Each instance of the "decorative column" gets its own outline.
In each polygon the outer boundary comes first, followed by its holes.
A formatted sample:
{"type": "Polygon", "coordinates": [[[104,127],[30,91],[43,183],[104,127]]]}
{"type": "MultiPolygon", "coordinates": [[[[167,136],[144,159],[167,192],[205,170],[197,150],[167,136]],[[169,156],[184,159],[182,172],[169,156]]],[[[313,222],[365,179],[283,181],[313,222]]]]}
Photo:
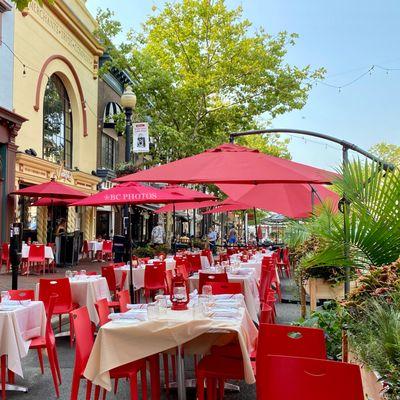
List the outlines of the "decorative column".
{"type": "Polygon", "coordinates": [[[92,237],[90,229],[90,225],[91,213],[92,207],[84,207],[83,220],[83,236],[84,240],[88,240],[88,241],[92,239],[92,237]]]}
{"type": "Polygon", "coordinates": [[[48,212],[48,208],[46,207],[37,207],[37,234],[38,238],[37,238],[39,243],[47,243],[47,226],[48,212]]]}
{"type": "Polygon", "coordinates": [[[74,232],[76,227],[76,215],[75,208],[73,207],[69,207],[68,209],[67,228],[67,232],[74,232]]]}
{"type": "Polygon", "coordinates": [[[165,227],[166,241],[167,246],[171,247],[172,240],[172,236],[173,226],[172,228],[173,222],[172,213],[168,212],[169,213],[166,213],[165,223],[165,227]]]}

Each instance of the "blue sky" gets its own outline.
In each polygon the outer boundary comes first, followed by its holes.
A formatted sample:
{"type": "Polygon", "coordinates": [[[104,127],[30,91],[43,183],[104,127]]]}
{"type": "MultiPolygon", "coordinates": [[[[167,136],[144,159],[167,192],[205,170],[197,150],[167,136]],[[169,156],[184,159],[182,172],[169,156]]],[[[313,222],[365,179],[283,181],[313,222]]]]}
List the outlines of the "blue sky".
{"type": "MultiPolygon", "coordinates": [[[[314,67],[324,67],[328,70],[325,82],[337,86],[343,86],[367,71],[373,64],[399,70],[386,72],[378,67],[353,84],[340,90],[319,84],[311,91],[307,105],[301,110],[285,114],[272,121],[272,128],[294,128],[310,130],[328,134],[350,141],[365,149],[380,141],[384,141],[400,145],[400,130],[399,126],[400,112],[400,30],[398,21],[400,20],[400,5],[398,0],[337,0],[333,1],[309,0],[227,0],[227,4],[232,8],[242,4],[244,16],[256,26],[261,26],[269,33],[274,34],[280,31],[296,32],[300,35],[296,46],[290,49],[286,61],[299,66],[310,65],[314,67]]],[[[335,168],[341,161],[341,151],[338,146],[314,139],[292,137],[290,149],[294,160],[324,168],[335,168]]],[[[163,0],[87,0],[87,6],[94,15],[98,7],[112,9],[126,30],[132,27],[138,30],[150,12],[153,5],[162,6],[163,0]]]]}

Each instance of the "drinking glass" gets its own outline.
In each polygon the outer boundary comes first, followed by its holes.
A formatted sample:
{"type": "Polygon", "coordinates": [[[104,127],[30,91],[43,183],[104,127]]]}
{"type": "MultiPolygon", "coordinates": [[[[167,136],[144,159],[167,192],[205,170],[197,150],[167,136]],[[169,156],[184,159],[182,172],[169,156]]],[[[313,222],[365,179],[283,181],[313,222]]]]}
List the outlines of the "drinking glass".
{"type": "Polygon", "coordinates": [[[66,270],[65,273],[65,277],[70,278],[73,276],[72,273],[72,271],[70,270],[66,270]]]}
{"type": "Polygon", "coordinates": [[[75,278],[78,276],[78,271],[74,270],[72,272],[72,277],[75,278]]]}
{"type": "Polygon", "coordinates": [[[162,295],[157,295],[156,297],[155,295],[156,304],[158,305],[160,314],[166,314],[167,312],[168,305],[166,296],[162,295]]]}
{"type": "Polygon", "coordinates": [[[86,270],[85,269],[81,269],[80,271],[80,275],[82,276],[86,276],[86,270]]]}
{"type": "Polygon", "coordinates": [[[202,290],[202,294],[208,297],[211,297],[212,295],[212,286],[210,285],[203,285],[202,290]]]}
{"type": "Polygon", "coordinates": [[[159,306],[155,303],[149,303],[147,307],[147,314],[148,320],[154,320],[158,319],[160,313],[159,306]]]}
{"type": "Polygon", "coordinates": [[[6,302],[10,301],[10,295],[8,291],[1,291],[1,302],[4,303],[8,303],[6,302]]]}

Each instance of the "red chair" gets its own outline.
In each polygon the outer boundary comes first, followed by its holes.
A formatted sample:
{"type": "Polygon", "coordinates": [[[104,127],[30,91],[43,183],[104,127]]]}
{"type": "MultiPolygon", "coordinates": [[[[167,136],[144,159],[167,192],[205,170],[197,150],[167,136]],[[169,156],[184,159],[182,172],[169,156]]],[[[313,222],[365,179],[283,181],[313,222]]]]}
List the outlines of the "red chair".
{"type": "Polygon", "coordinates": [[[125,284],[127,278],[128,272],[126,271],[122,271],[121,275],[121,279],[119,283],[118,288],[120,291],[124,290],[125,284]]]}
{"type": "Polygon", "coordinates": [[[47,319],[46,328],[46,332],[44,337],[40,336],[32,339],[29,349],[36,349],[38,354],[39,362],[42,375],[44,372],[44,368],[42,354],[42,349],[46,349],[49,361],[52,376],[57,398],[59,397],[59,384],[61,384],[61,375],[56,347],[56,343],[54,334],[51,323],[51,320],[58,295],[50,295],[48,307],[46,314],[47,319]]]}
{"type": "Polygon", "coordinates": [[[165,275],[167,291],[167,292],[165,293],[170,294],[172,290],[172,284],[173,274],[172,270],[166,270],[166,275],[165,275]]]}
{"type": "Polygon", "coordinates": [[[201,259],[200,254],[188,254],[187,257],[189,269],[189,274],[199,271],[202,268],[201,263],[201,259]]]}
{"type": "Polygon", "coordinates": [[[88,276],[96,276],[100,274],[96,271],[87,271],[86,274],[88,276]]]}
{"type": "Polygon", "coordinates": [[[201,256],[204,256],[208,258],[210,265],[213,265],[213,256],[211,250],[202,250],[201,252],[201,256]]]}
{"type": "Polygon", "coordinates": [[[87,257],[85,258],[89,258],[90,256],[91,251],[89,249],[88,241],[86,240],[83,241],[82,250],[82,254],[84,257],[85,253],[87,257]]]}
{"type": "MultiPolygon", "coordinates": [[[[59,315],[59,330],[61,333],[61,316],[64,314],[70,314],[71,311],[80,306],[72,302],[72,299],[70,283],[68,278],[59,278],[57,279],[39,279],[39,300],[43,301],[43,302],[47,311],[49,306],[50,296],[54,295],[58,295],[56,302],[53,313],[56,315],[59,315]]],[[[74,336],[73,329],[73,325],[70,319],[70,339],[71,347],[73,340],[74,336]]]]}
{"type": "Polygon", "coordinates": [[[257,392],[257,400],[284,399],[309,400],[361,400],[365,399],[363,389],[359,365],[309,358],[292,357],[271,355],[265,358],[264,368],[257,369],[257,381],[263,389],[261,393],[257,392]]]}
{"type": "Polygon", "coordinates": [[[238,294],[242,293],[242,286],[240,282],[207,282],[212,288],[212,293],[213,295],[224,294],[238,294]]]}
{"type": "Polygon", "coordinates": [[[112,252],[113,242],[110,240],[104,240],[103,243],[103,247],[101,251],[101,258],[106,260],[111,261],[113,257],[112,254],[113,254],[112,252]]]}
{"type": "Polygon", "coordinates": [[[41,271],[45,272],[45,245],[41,244],[31,244],[29,248],[29,252],[27,260],[27,273],[28,275],[30,271],[30,267],[33,266],[36,272],[40,273],[41,271]]]}
{"type": "Polygon", "coordinates": [[[6,265],[6,272],[8,272],[10,271],[10,267],[9,248],[9,244],[7,243],[3,243],[2,246],[1,256],[1,260],[0,271],[3,264],[4,262],[6,265]]]}
{"type": "Polygon", "coordinates": [[[288,279],[289,278],[291,277],[290,264],[289,257],[289,253],[288,248],[284,248],[282,251],[282,261],[279,257],[277,260],[277,266],[282,273],[283,274],[284,271],[285,273],[288,279]]]}
{"type": "MultiPolygon", "coordinates": [[[[75,359],[71,389],[71,400],[78,400],[79,385],[81,379],[86,379],[83,375],[85,369],[94,343],[94,339],[91,333],[91,323],[88,311],[85,306],[71,312],[71,318],[73,322],[76,339],[76,346],[75,359]]],[[[109,371],[111,379],[117,380],[123,378],[129,379],[130,383],[131,399],[138,400],[137,375],[139,371],[141,376],[142,396],[142,400],[147,400],[146,360],[142,359],[115,368],[109,371]]],[[[89,400],[91,396],[92,382],[87,379],[86,393],[86,399],[89,400]]],[[[96,387],[95,398],[98,398],[100,388],[96,387]]],[[[115,384],[115,391],[117,387],[115,384]]]]}
{"type": "Polygon", "coordinates": [[[108,300],[105,298],[103,298],[95,302],[95,306],[99,319],[99,326],[103,326],[105,324],[109,322],[109,316],[110,312],[108,304],[108,300]]]}
{"type": "Polygon", "coordinates": [[[202,289],[205,284],[209,282],[221,282],[228,283],[228,277],[226,273],[210,273],[200,272],[199,275],[199,293],[202,293],[202,289]]]}
{"type": "Polygon", "coordinates": [[[115,276],[114,267],[112,266],[102,266],[101,269],[101,274],[107,281],[107,282],[110,292],[115,297],[117,292],[117,288],[115,276]]]}
{"type": "Polygon", "coordinates": [[[187,280],[189,276],[187,263],[186,261],[182,261],[182,262],[177,263],[175,269],[176,275],[178,275],[178,274],[182,275],[185,280],[187,280]]]}
{"type": "Polygon", "coordinates": [[[219,256],[219,261],[220,263],[225,262],[230,262],[229,257],[227,253],[220,253],[219,256]]]}
{"type": "MultiPolygon", "coordinates": [[[[279,301],[283,300],[282,299],[280,283],[277,274],[276,261],[275,257],[264,257],[262,261],[262,267],[265,271],[264,272],[271,270],[271,279],[269,283],[271,287],[272,285],[273,287],[273,291],[277,293],[279,301]]],[[[263,277],[263,272],[262,270],[261,276],[260,283],[263,277]]]]}
{"type": "Polygon", "coordinates": [[[150,264],[146,265],[145,269],[144,278],[144,286],[146,301],[147,302],[150,297],[152,292],[162,289],[166,294],[166,266],[165,262],[161,262],[163,263],[150,265],[150,264]]]}
{"type": "MultiPolygon", "coordinates": [[[[256,370],[259,371],[266,368],[264,365],[266,356],[271,355],[281,355],[295,357],[302,357],[318,359],[326,359],[326,348],[324,332],[322,329],[314,328],[300,327],[284,325],[277,325],[260,323],[256,359],[256,370]]],[[[257,393],[263,393],[262,380],[257,377],[257,393]]]]}
{"type": "Polygon", "coordinates": [[[259,322],[262,323],[272,324],[276,321],[275,320],[272,307],[266,303],[264,303],[261,310],[259,322]]]}
{"type": "Polygon", "coordinates": [[[130,303],[130,295],[128,290],[124,290],[118,293],[119,303],[120,312],[123,313],[128,311],[127,305],[130,303]]]}
{"type": "Polygon", "coordinates": [[[30,290],[20,289],[18,290],[10,290],[8,291],[11,300],[21,300],[19,301],[26,300],[35,300],[35,294],[34,290],[30,290]]]}

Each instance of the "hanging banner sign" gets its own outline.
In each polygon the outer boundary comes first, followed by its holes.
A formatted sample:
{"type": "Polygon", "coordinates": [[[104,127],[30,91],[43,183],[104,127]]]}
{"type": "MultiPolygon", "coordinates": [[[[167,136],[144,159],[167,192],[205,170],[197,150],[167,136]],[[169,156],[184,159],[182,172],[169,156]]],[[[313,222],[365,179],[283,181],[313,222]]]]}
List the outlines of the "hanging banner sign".
{"type": "Polygon", "coordinates": [[[133,152],[136,153],[145,153],[149,152],[149,141],[148,124],[146,123],[134,123],[133,126],[133,152]]]}

